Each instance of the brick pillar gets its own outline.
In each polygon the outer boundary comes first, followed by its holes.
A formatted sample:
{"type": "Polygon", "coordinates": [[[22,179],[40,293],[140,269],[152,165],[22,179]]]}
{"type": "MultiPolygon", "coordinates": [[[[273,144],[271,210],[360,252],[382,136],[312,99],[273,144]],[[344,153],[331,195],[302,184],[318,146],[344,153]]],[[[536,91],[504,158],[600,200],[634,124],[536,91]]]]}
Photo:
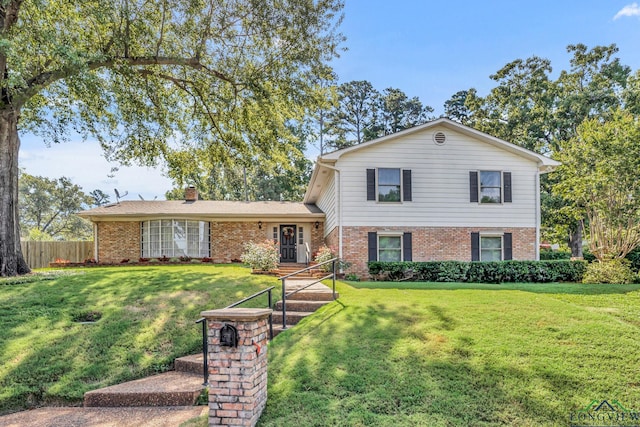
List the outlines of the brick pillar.
{"type": "Polygon", "coordinates": [[[269,334],[268,316],[272,313],[272,309],[255,309],[234,308],[206,311],[201,314],[208,321],[209,404],[209,426],[255,426],[266,404],[267,394],[267,345],[269,334]],[[237,328],[239,338],[237,347],[220,346],[220,330],[226,323],[237,328]]]}

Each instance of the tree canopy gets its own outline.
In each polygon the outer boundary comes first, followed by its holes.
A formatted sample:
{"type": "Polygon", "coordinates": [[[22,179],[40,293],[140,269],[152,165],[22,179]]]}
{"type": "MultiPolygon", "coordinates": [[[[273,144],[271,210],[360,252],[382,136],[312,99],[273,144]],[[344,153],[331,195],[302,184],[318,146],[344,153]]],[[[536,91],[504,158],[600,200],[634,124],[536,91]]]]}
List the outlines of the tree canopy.
{"type": "Polygon", "coordinates": [[[337,31],[343,5],[341,0],[233,0],[224,2],[201,0],[130,0],[71,2],[60,0],[7,0],[0,4],[0,230],[0,276],[29,271],[20,253],[18,238],[18,128],[30,130],[50,143],[64,141],[70,130],[98,139],[108,159],[124,164],[152,165],[165,160],[176,162],[182,153],[198,151],[220,161],[231,159],[282,159],[288,154],[292,137],[286,125],[289,120],[299,118],[316,104],[320,96],[311,77],[328,71],[327,62],[336,56],[343,38],[337,31]]]}
{"type": "MultiPolygon", "coordinates": [[[[497,83],[487,96],[481,97],[474,88],[457,92],[445,105],[446,114],[450,118],[537,152],[557,157],[574,143],[578,129],[583,122],[593,119],[607,120],[615,109],[637,106],[637,80],[631,74],[630,68],[621,64],[615,54],[619,51],[615,45],[588,47],[582,43],[567,46],[567,52],[572,55],[568,69],[560,72],[557,78],[552,77],[552,66],[550,60],[535,56],[525,59],[517,59],[507,64],[490,77],[497,83]]],[[[554,192],[553,188],[563,180],[562,171],[542,178],[542,208],[543,232],[546,237],[554,240],[561,236],[569,243],[574,256],[582,256],[582,233],[584,213],[580,204],[567,193],[554,192]]]]}

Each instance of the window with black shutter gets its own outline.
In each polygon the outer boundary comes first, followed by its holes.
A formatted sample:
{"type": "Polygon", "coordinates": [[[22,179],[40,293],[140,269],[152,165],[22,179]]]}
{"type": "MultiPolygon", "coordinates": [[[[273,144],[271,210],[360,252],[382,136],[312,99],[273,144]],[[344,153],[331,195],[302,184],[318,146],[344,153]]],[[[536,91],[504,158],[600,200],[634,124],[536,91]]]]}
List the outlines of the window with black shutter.
{"type": "Polygon", "coordinates": [[[367,169],[367,201],[390,202],[404,202],[412,201],[412,177],[411,170],[407,169],[393,168],[380,168],[376,169],[367,169]]]}
{"type": "Polygon", "coordinates": [[[512,177],[511,172],[491,171],[469,171],[469,180],[470,202],[485,204],[489,204],[512,203],[512,177]]]}

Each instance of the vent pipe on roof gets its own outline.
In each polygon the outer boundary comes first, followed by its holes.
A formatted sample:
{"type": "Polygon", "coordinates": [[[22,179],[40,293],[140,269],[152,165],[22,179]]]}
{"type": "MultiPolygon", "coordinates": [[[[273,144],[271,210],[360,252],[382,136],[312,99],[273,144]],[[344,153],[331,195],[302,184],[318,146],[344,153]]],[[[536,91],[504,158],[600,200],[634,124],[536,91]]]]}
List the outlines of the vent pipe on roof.
{"type": "Polygon", "coordinates": [[[185,188],[185,201],[190,202],[194,202],[198,200],[198,193],[196,188],[192,186],[185,188]]]}

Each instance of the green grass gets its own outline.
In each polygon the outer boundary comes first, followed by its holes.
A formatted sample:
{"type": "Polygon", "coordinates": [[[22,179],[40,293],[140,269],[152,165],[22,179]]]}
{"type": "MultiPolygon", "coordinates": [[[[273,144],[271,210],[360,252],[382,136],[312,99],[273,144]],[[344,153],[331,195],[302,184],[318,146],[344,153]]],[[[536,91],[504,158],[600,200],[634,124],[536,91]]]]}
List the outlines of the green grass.
{"type": "MultiPolygon", "coordinates": [[[[275,339],[269,346],[269,395],[261,426],[404,426],[513,425],[518,426],[569,425],[569,414],[584,407],[593,400],[617,400],[628,408],[640,410],[640,344],[637,338],[640,325],[640,285],[400,283],[362,282],[339,285],[340,299],[275,339]]],[[[78,404],[85,391],[166,370],[178,356],[199,351],[200,329],[194,323],[202,310],[221,307],[279,282],[273,277],[249,275],[249,269],[236,266],[174,266],[94,268],[42,276],[0,280],[0,413],[46,404],[78,404]],[[93,324],[80,323],[89,318],[100,318],[93,324]]],[[[203,419],[193,421],[193,425],[207,424],[203,419]]]]}
{"type": "MultiPolygon", "coordinates": [[[[203,310],[223,307],[278,282],[275,278],[267,276],[250,276],[250,269],[237,266],[181,265],[175,266],[93,268],[17,278],[0,279],[0,409],[2,413],[48,404],[78,404],[86,391],[171,369],[175,357],[198,352],[201,347],[201,328],[195,322],[203,310]],[[100,317],[94,324],[80,322],[100,317]]],[[[266,295],[252,305],[266,307],[266,295]]]]}
{"type": "Polygon", "coordinates": [[[637,376],[640,363],[640,285],[524,284],[485,285],[429,283],[374,283],[339,284],[340,299],[304,321],[301,326],[277,337],[269,348],[269,396],[260,426],[463,426],[542,426],[569,425],[571,412],[584,408],[593,400],[616,399],[627,408],[640,410],[640,381],[637,376]]]}

